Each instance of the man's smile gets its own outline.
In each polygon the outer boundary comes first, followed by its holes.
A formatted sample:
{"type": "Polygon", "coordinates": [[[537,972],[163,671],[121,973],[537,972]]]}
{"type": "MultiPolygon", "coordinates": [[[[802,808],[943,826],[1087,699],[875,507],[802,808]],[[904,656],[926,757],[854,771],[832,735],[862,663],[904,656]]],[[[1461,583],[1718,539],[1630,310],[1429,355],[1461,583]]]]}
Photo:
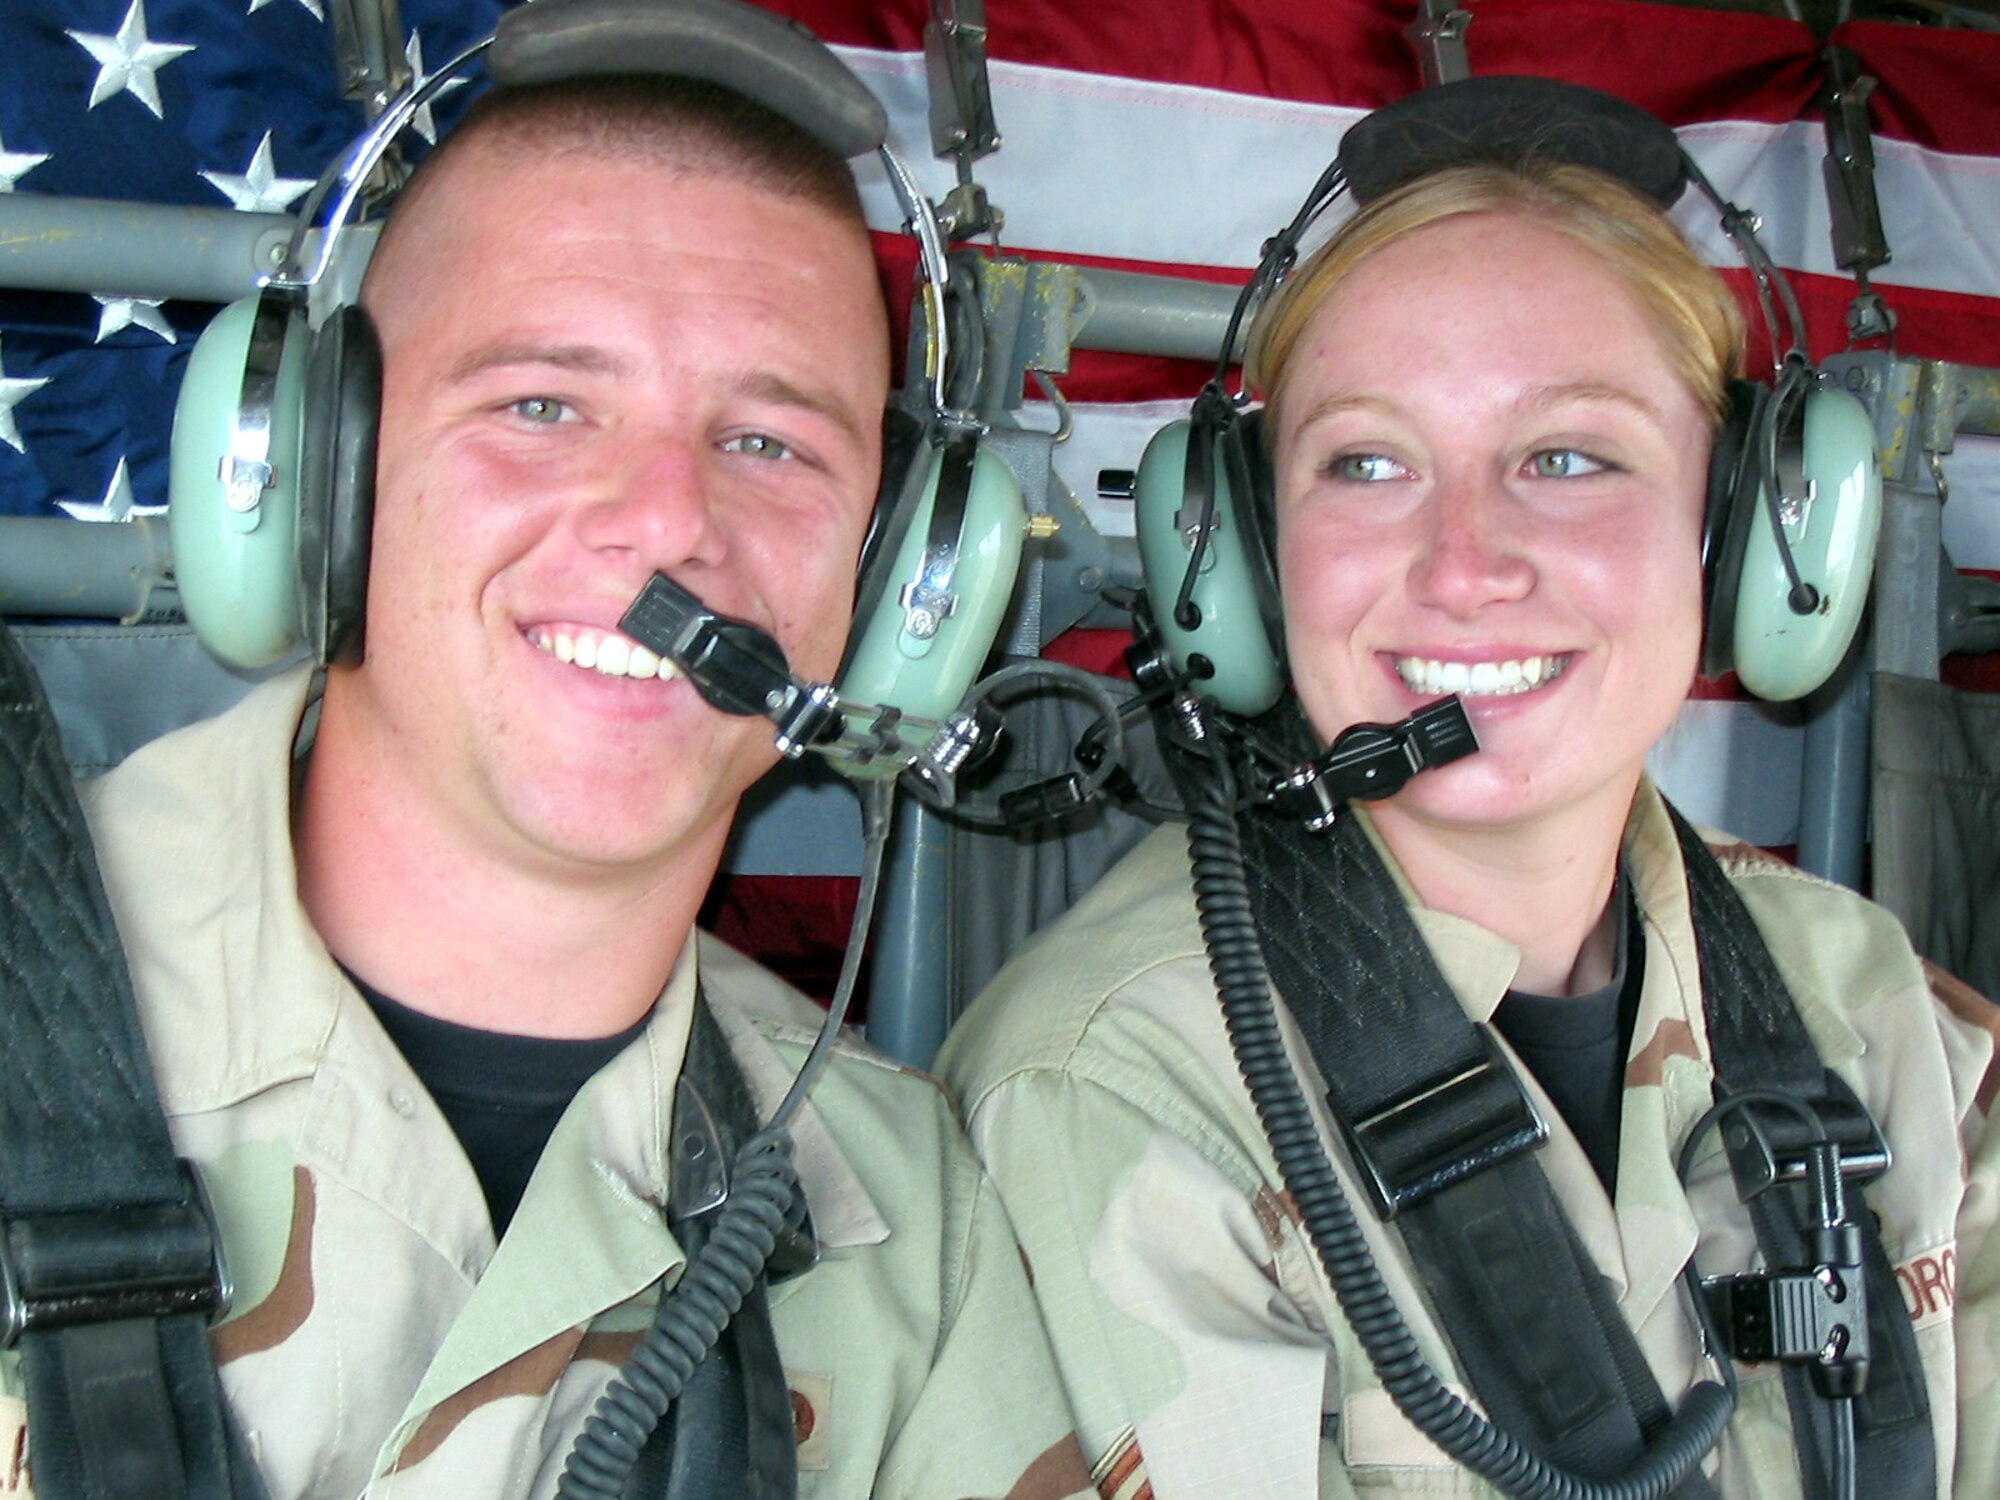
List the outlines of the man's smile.
{"type": "Polygon", "coordinates": [[[555,624],[530,627],[524,633],[534,647],[566,663],[610,677],[671,680],[682,675],[678,667],[621,633],[596,627],[573,624],[555,624]]]}

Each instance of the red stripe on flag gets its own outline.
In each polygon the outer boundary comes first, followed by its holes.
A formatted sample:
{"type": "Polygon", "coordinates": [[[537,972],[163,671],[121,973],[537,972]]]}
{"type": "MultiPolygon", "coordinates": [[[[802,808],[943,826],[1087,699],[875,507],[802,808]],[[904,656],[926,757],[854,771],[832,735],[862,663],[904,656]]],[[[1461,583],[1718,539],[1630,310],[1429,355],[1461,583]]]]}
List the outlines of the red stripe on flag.
{"type": "MultiPolygon", "coordinates": [[[[2000,364],[2000,299],[1924,288],[1890,285],[1871,283],[1897,318],[1896,351],[1906,357],[1985,365],[2000,364]]],[[[1845,317],[1857,287],[1850,278],[1790,271],[1786,273],[1799,300],[1806,325],[1810,351],[1817,360],[1849,347],[1845,317]]],[[[1750,326],[1748,370],[1758,376],[1770,369],[1768,343],[1746,268],[1722,268],[1721,273],[1735,290],[1750,326]]]]}
{"type": "Polygon", "coordinates": [[[924,26],[929,12],[927,0],[758,0],[762,5],[797,19],[827,43],[893,51],[922,51],[924,26]]]}
{"type": "Polygon", "coordinates": [[[1800,118],[1820,85],[1823,71],[1811,31],[1801,23],[1770,16],[1613,0],[1473,0],[1466,37],[1471,70],[1476,75],[1523,74],[1552,77],[1613,93],[1645,108],[1675,126],[1720,118],[1781,122],[1800,118]]]}
{"type": "Polygon", "coordinates": [[[1851,22],[1834,30],[1831,40],[1852,47],[1879,85],[1868,101],[1873,129],[1882,134],[1951,153],[1986,156],[2000,155],[2000,35],[1961,28],[1927,28],[1876,22],[1851,22]]]}
{"type": "Polygon", "coordinates": [[[990,56],[1011,61],[1307,102],[1372,108],[1404,95],[1420,82],[1414,55],[1401,35],[1411,8],[1354,0],[1234,0],[1227,4],[1162,6],[1157,0],[1093,0],[1089,5],[1008,3],[989,6],[990,56]]]}
{"type": "MultiPolygon", "coordinates": [[[[795,987],[823,1003],[832,999],[858,895],[858,881],[851,877],[810,877],[742,874],[720,871],[705,901],[699,919],[702,926],[741,951],[750,954],[795,987]]],[[[861,1020],[867,986],[865,970],[858,984],[854,1020],[861,1020]]]]}

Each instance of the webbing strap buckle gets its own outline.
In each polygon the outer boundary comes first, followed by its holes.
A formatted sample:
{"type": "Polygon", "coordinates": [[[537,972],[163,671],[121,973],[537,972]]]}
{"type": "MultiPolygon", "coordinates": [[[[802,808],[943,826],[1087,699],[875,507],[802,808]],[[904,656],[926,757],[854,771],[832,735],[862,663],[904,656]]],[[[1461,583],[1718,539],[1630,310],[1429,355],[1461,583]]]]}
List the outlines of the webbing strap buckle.
{"type": "Polygon", "coordinates": [[[8,1216],[0,1224],[0,1349],[12,1348],[28,1331],[194,1313],[219,1322],[231,1305],[233,1287],[211,1203],[197,1171],[185,1160],[179,1162],[189,1190],[179,1202],[8,1216]]]}
{"type": "Polygon", "coordinates": [[[1479,1031],[1485,1056],[1453,1075],[1424,1082],[1368,1116],[1348,1124],[1337,1107],[1333,1112],[1379,1216],[1386,1221],[1457,1183],[1543,1144],[1549,1129],[1489,1033],[1479,1031]]]}
{"type": "Polygon", "coordinates": [[[1840,1076],[1826,1070],[1827,1096],[1809,1101],[1824,1134],[1815,1134],[1805,1119],[1790,1110],[1745,1103],[1733,1111],[1721,1131],[1740,1198],[1748,1199],[1779,1183],[1807,1181],[1812,1150],[1829,1142],[1837,1147],[1840,1178],[1850,1186],[1864,1185],[1883,1175],[1891,1164],[1891,1151],[1876,1121],[1840,1076]]]}

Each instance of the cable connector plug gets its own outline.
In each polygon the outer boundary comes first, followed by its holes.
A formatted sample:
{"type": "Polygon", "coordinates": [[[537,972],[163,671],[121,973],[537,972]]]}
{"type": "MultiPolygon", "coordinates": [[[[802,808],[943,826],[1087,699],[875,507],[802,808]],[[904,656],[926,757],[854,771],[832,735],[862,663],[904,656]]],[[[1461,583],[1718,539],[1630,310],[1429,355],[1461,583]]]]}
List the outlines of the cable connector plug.
{"type": "Polygon", "coordinates": [[[1395,725],[1359,723],[1343,731],[1324,755],[1299,765],[1267,786],[1266,798],[1281,815],[1299,818],[1313,832],[1332,826],[1348,800],[1379,800],[1395,794],[1418,772],[1443,766],[1480,748],[1470,722],[1457,696],[1437,700],[1395,725]]]}

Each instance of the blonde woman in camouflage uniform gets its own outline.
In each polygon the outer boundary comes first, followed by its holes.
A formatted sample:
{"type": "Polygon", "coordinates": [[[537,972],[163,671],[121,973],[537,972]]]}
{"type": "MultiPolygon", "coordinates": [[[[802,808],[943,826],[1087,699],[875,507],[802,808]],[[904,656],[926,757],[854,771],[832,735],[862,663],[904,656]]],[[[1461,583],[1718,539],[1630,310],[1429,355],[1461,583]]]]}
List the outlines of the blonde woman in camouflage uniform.
{"type": "MultiPolygon", "coordinates": [[[[1495,1025],[1550,1133],[1536,1155],[1577,1241],[1602,1275],[1669,1405],[1715,1373],[1678,1278],[1692,1255],[1707,1274],[1750,1269],[1757,1245],[1713,1140],[1684,1188],[1675,1155],[1713,1100],[1714,1073],[1683,854],[1644,761],[1688,694],[1703,626],[1701,539],[1706,468],[1726,381],[1742,363],[1742,321],[1728,292],[1652,205],[1588,170],[1460,168],[1422,178],[1362,210],[1279,294],[1252,335],[1251,378],[1264,395],[1275,477],[1278,568],[1293,684],[1322,743],[1356,721],[1394,722],[1446,692],[1462,695],[1483,748],[1358,813],[1465,1015],[1495,1025]]],[[[1335,1299],[1238,1074],[1197,922],[1182,831],[1155,834],[1001,976],[954,1036],[942,1065],[1021,1237],[1088,1456],[1106,1500],[1495,1493],[1438,1449],[1391,1400],[1335,1299]]],[[[1714,834],[1708,841],[1776,961],[1817,1051],[1883,1126],[1896,1165],[1867,1191],[1920,1352],[1940,1495],[2000,1494],[2000,1330],[1994,1325],[1996,1152],[1983,1112],[1994,1090],[1992,1008],[1919,961],[1887,912],[1714,834]]],[[[1804,1494],[1782,1382],[1770,1365],[1742,1370],[1740,1404],[1704,1471],[1730,1500],[1804,1494]]],[[[1360,1208],[1362,1232],[1424,1356],[1456,1390],[1466,1388],[1397,1232],[1360,1208]]],[[[1351,1200],[1367,1200],[1330,1126],[1294,1013],[1279,1007],[1286,1045],[1351,1200]]]]}

